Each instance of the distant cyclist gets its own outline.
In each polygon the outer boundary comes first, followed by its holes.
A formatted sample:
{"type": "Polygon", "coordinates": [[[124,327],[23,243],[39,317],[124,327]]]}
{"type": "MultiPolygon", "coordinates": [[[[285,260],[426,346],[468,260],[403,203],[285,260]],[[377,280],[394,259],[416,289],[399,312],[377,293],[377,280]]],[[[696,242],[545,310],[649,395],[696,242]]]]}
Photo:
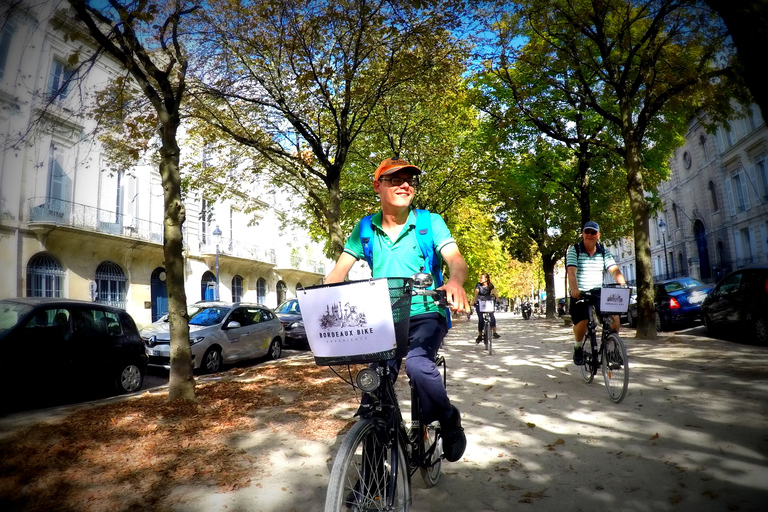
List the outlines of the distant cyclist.
{"type": "MultiPolygon", "coordinates": [[[[604,245],[599,243],[600,235],[598,223],[589,221],[584,224],[582,232],[582,241],[570,247],[567,253],[566,262],[569,288],[571,297],[577,301],[582,291],[589,291],[593,289],[602,287],[604,271],[609,271],[618,284],[625,285],[626,281],[610,252],[606,249],[604,245]]],[[[581,345],[587,330],[588,312],[587,304],[580,301],[572,304],[570,311],[573,323],[575,342],[573,359],[575,364],[579,365],[583,364],[583,357],[581,345]]],[[[618,333],[620,325],[620,319],[617,314],[614,318],[610,327],[618,333]]]]}
{"type": "MultiPolygon", "coordinates": [[[[476,286],[474,292],[474,296],[472,300],[478,315],[478,335],[476,339],[476,344],[482,342],[483,334],[485,323],[484,315],[480,312],[480,308],[478,300],[489,300],[493,299],[498,300],[498,295],[494,286],[491,281],[488,273],[482,273],[476,286]]],[[[493,338],[501,338],[497,333],[495,315],[492,311],[490,314],[490,322],[493,332],[493,338]]]]}
{"type": "MultiPolygon", "coordinates": [[[[374,278],[389,277],[409,277],[420,271],[431,271],[426,266],[416,233],[417,212],[410,209],[421,169],[401,159],[385,159],[374,173],[373,189],[380,197],[382,211],[370,218],[373,238],[369,242],[373,250],[372,273],[374,278]]],[[[466,447],[466,438],[461,425],[460,412],[449,400],[441,375],[435,364],[435,357],[447,332],[445,310],[437,307],[432,300],[412,301],[409,337],[409,348],[406,358],[406,372],[415,386],[421,403],[423,419],[427,423],[440,420],[445,458],[452,463],[460,459],[466,447]]],[[[429,223],[434,249],[447,264],[450,274],[448,281],[440,288],[446,291],[447,299],[455,310],[469,312],[470,308],[463,285],[467,272],[467,266],[444,221],[439,215],[421,210],[420,215],[429,215],[429,223]]],[[[325,283],[342,283],[355,262],[365,257],[359,222],[350,235],[334,268],[326,278],[325,283]]],[[[391,363],[396,376],[401,361],[391,363]]]]}

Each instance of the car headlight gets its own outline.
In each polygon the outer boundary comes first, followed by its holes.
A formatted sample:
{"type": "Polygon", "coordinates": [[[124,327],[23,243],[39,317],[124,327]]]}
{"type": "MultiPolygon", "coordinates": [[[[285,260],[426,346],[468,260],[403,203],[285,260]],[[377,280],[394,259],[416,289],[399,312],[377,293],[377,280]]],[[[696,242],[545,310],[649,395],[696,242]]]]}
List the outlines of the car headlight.
{"type": "Polygon", "coordinates": [[[201,342],[206,338],[204,337],[196,337],[194,338],[190,338],[190,345],[193,345],[201,342]]]}
{"type": "Polygon", "coordinates": [[[303,321],[297,321],[292,323],[287,327],[291,328],[304,327],[304,325],[303,321]]]}

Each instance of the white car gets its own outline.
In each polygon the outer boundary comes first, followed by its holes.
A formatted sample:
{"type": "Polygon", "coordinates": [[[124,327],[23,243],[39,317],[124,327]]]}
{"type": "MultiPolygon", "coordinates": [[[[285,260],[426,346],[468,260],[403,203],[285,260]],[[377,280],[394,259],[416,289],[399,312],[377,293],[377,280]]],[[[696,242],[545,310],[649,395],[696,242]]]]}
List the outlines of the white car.
{"type": "MultiPolygon", "coordinates": [[[[220,371],[223,364],[230,364],[238,361],[265,356],[275,359],[281,355],[285,334],[281,322],[272,311],[261,305],[246,303],[201,302],[194,305],[198,310],[191,314],[189,322],[189,332],[193,363],[193,368],[204,373],[214,373],[220,371]]],[[[145,344],[150,367],[170,369],[170,324],[166,321],[157,321],[140,332],[145,344]]]]}

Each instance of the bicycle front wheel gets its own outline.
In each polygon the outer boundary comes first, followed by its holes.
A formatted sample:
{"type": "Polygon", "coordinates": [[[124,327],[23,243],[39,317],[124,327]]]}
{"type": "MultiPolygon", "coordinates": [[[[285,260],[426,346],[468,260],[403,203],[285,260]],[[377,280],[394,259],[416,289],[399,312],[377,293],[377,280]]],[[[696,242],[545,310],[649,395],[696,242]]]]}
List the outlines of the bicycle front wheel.
{"type": "Polygon", "coordinates": [[[486,349],[491,350],[492,330],[490,323],[490,319],[488,318],[485,323],[484,330],[484,341],[486,349]]]}
{"type": "Polygon", "coordinates": [[[615,403],[619,403],[625,398],[628,389],[629,373],[628,357],[625,345],[622,339],[615,333],[611,333],[604,342],[603,349],[603,374],[607,390],[611,399],[615,403]]]}
{"type": "Polygon", "coordinates": [[[331,472],[325,505],[325,512],[379,511],[408,512],[410,504],[410,483],[408,466],[402,447],[399,443],[396,452],[394,446],[387,446],[382,443],[381,425],[377,427],[376,420],[364,419],[357,422],[347,434],[336,456],[331,472]],[[391,506],[387,502],[387,497],[394,486],[394,498],[391,506]],[[392,463],[397,456],[397,464],[392,463]],[[393,477],[393,470],[397,468],[393,477]]]}
{"type": "Polygon", "coordinates": [[[586,383],[591,383],[594,378],[593,366],[596,355],[588,336],[583,343],[582,341],[583,357],[583,363],[580,367],[582,377],[586,383]]]}

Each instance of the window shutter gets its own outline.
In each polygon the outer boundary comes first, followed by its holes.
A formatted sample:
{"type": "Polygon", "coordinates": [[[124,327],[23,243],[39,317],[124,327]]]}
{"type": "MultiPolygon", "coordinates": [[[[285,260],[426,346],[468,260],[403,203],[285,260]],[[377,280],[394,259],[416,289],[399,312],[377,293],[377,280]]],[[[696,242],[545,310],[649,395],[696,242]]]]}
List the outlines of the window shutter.
{"type": "Polygon", "coordinates": [[[756,235],[755,231],[754,226],[749,226],[748,231],[749,229],[749,243],[750,245],[749,249],[750,263],[756,261],[757,252],[756,251],[756,240],[755,235],[756,235]]]}
{"type": "Polygon", "coordinates": [[[745,211],[748,211],[750,209],[749,192],[747,185],[748,179],[746,175],[747,173],[743,171],[743,175],[741,180],[741,187],[744,198],[745,211]]]}
{"type": "Polygon", "coordinates": [[[756,206],[762,203],[760,196],[756,174],[756,170],[754,165],[750,165],[747,171],[748,178],[751,185],[751,189],[754,191],[755,203],[756,206]]]}
{"type": "Polygon", "coordinates": [[[733,229],[734,243],[734,247],[736,255],[737,265],[740,264],[743,257],[743,253],[741,245],[742,243],[741,238],[741,234],[739,229],[733,229]]]}

